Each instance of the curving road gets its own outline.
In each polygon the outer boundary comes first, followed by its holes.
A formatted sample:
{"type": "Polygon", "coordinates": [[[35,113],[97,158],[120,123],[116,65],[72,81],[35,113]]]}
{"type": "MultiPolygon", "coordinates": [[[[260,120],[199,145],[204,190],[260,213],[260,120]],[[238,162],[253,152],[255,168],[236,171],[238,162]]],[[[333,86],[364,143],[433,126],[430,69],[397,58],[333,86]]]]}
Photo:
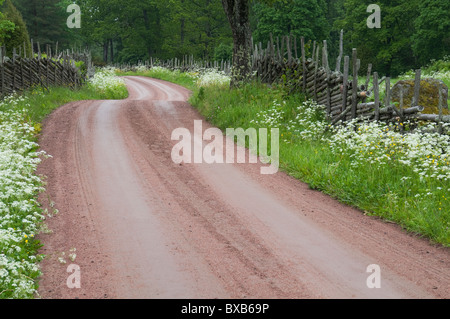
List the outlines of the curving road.
{"type": "MultiPolygon", "coordinates": [[[[123,101],[84,101],[67,104],[54,112],[45,122],[40,146],[54,157],[44,161],[39,168],[39,173],[47,176],[47,192],[41,196],[41,203],[51,211],[50,202],[55,202],[60,213],[46,220],[52,233],[39,235],[43,245],[42,253],[48,256],[42,263],[43,275],[38,292],[42,298],[247,298],[450,298],[450,261],[448,249],[430,245],[427,241],[404,233],[398,226],[367,216],[307,187],[284,173],[260,175],[260,164],[175,164],[171,158],[171,151],[176,142],[171,140],[171,132],[178,127],[194,131],[194,121],[203,119],[187,102],[190,92],[174,84],[142,77],[125,77],[131,96],[123,101]],[[81,289],[69,289],[67,283],[69,263],[79,265],[81,289]],[[381,288],[369,288],[367,267],[374,264],[381,268],[381,288]],[[77,258],[73,261],[67,257],[73,247],[77,258]],[[65,264],[57,259],[63,256],[65,264]]],[[[203,121],[203,130],[211,127],[203,121]]]]}

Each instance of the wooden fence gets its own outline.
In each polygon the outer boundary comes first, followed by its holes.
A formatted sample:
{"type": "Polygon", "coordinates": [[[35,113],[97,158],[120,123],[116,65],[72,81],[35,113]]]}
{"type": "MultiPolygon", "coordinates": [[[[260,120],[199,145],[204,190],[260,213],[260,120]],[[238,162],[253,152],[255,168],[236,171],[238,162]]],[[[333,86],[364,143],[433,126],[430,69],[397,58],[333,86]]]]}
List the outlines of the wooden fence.
{"type": "Polygon", "coordinates": [[[52,55],[51,46],[47,46],[46,55],[42,56],[39,45],[37,55],[32,52],[31,56],[27,56],[26,51],[19,50],[14,49],[10,57],[7,57],[5,48],[0,48],[0,96],[1,98],[16,92],[20,92],[36,86],[40,86],[47,90],[52,86],[64,86],[74,88],[80,87],[85,81],[87,76],[92,75],[93,71],[90,55],[88,52],[83,52],[71,53],[67,50],[62,52],[55,51],[56,55],[52,55]],[[83,73],[76,67],[75,61],[83,61],[87,67],[87,71],[83,73]]]}
{"type": "Polygon", "coordinates": [[[260,43],[253,46],[252,61],[254,71],[262,82],[271,84],[280,81],[289,81],[292,86],[292,90],[299,90],[306,93],[320,104],[325,105],[327,114],[333,125],[341,121],[345,122],[354,119],[376,120],[403,123],[408,120],[434,121],[440,124],[440,129],[442,133],[442,123],[450,123],[450,116],[443,114],[444,105],[443,101],[444,91],[442,85],[439,89],[439,114],[421,114],[425,107],[418,104],[419,99],[421,80],[421,70],[416,70],[414,85],[414,96],[411,105],[405,105],[402,100],[402,89],[400,89],[400,101],[398,106],[391,102],[391,82],[389,77],[380,77],[377,72],[372,72],[372,67],[370,63],[363,86],[358,84],[360,64],[357,54],[357,49],[352,49],[352,57],[347,56],[343,57],[343,32],[341,32],[340,47],[340,53],[336,60],[336,66],[334,70],[331,69],[327,47],[327,40],[322,43],[313,42],[311,56],[307,57],[304,37],[300,39],[300,52],[298,52],[297,38],[287,36],[274,40],[272,36],[265,49],[260,43]],[[383,101],[380,100],[380,86],[384,83],[385,87],[385,97],[383,101]],[[372,96],[374,101],[367,102],[372,96]],[[343,58],[343,69],[341,73],[342,60],[343,58]]]}
{"type": "Polygon", "coordinates": [[[130,70],[137,70],[138,67],[141,66],[148,68],[156,66],[162,67],[166,68],[170,70],[178,70],[182,72],[186,72],[203,70],[208,69],[215,69],[224,73],[228,75],[231,74],[231,61],[227,61],[223,60],[220,62],[216,61],[202,60],[195,60],[192,55],[188,56],[187,55],[182,58],[176,58],[164,60],[156,59],[151,57],[150,60],[143,61],[139,61],[138,65],[124,64],[119,64],[113,65],[120,69],[125,71],[130,70]]]}

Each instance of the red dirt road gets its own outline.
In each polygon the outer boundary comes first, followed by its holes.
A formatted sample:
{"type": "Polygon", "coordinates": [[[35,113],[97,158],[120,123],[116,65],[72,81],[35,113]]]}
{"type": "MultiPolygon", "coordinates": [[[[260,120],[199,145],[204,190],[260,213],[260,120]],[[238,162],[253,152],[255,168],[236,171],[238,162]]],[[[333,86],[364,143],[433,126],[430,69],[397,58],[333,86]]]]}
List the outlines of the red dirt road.
{"type": "MultiPolygon", "coordinates": [[[[47,207],[52,200],[60,212],[46,221],[52,233],[39,235],[47,258],[41,264],[43,272],[39,292],[41,298],[125,298],[150,299],[237,298],[297,299],[306,298],[450,298],[450,255],[448,249],[430,245],[427,241],[405,233],[398,226],[364,215],[359,211],[345,206],[281,172],[273,175],[260,175],[260,164],[175,164],[171,158],[171,151],[176,142],[171,140],[172,130],[185,127],[193,133],[194,121],[203,119],[186,101],[190,93],[185,89],[167,82],[139,77],[126,77],[131,97],[122,101],[86,101],[67,104],[54,112],[46,121],[40,142],[41,148],[54,157],[44,161],[39,168],[39,173],[47,176],[47,191],[40,200],[47,207]],[[381,271],[381,288],[367,288],[368,265],[379,264],[381,271]],[[69,289],[67,283],[69,263],[80,266],[81,288],[69,289]],[[67,256],[72,248],[76,248],[76,258],[73,262],[67,256]],[[64,251],[66,264],[57,261],[64,251]]],[[[203,129],[210,127],[203,121],[203,129]]]]}

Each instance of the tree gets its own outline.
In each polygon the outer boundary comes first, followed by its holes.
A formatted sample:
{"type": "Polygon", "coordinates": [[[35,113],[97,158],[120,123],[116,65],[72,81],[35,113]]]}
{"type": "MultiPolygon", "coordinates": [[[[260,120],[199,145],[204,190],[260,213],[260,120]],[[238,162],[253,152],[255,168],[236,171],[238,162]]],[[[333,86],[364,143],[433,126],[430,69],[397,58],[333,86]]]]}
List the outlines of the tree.
{"type": "Polygon", "coordinates": [[[6,19],[14,24],[14,29],[9,29],[5,34],[6,39],[5,44],[7,52],[11,53],[15,47],[18,51],[16,52],[19,53],[19,47],[27,53],[27,55],[31,55],[31,45],[30,40],[25,22],[24,22],[20,13],[15,7],[10,0],[6,0],[3,6],[4,8],[3,12],[6,19]]]}
{"type": "Polygon", "coordinates": [[[275,37],[279,36],[281,37],[291,34],[297,37],[304,37],[311,40],[322,40],[326,39],[331,29],[331,25],[327,19],[327,8],[324,0],[294,0],[291,2],[279,2],[273,5],[268,5],[264,3],[256,3],[253,8],[256,21],[255,28],[253,34],[255,41],[260,42],[267,43],[271,34],[275,37]]]}
{"type": "Polygon", "coordinates": [[[114,0],[79,0],[75,2],[80,6],[82,13],[82,26],[80,32],[84,39],[86,45],[90,46],[94,45],[101,49],[101,58],[105,64],[115,59],[116,52],[114,50],[114,41],[118,41],[120,38],[119,34],[121,29],[121,24],[120,17],[128,11],[128,6],[124,8],[122,1],[114,0]]]}
{"type": "Polygon", "coordinates": [[[231,82],[231,87],[236,87],[250,79],[252,71],[251,60],[251,54],[252,44],[251,37],[252,35],[250,27],[250,18],[249,14],[250,10],[250,0],[221,0],[232,31],[234,48],[233,46],[233,62],[231,82]]]}
{"type": "Polygon", "coordinates": [[[1,12],[4,11],[3,5],[4,1],[5,0],[0,0],[0,7],[2,11],[0,11],[0,45],[4,45],[6,40],[10,38],[11,37],[11,33],[14,31],[15,27],[14,23],[6,18],[4,14],[1,12]]]}
{"type": "Polygon", "coordinates": [[[112,55],[110,50],[115,44],[114,60],[118,62],[129,62],[133,63],[153,57],[165,58],[182,57],[189,54],[211,60],[214,56],[214,49],[219,43],[231,43],[231,33],[226,24],[226,17],[220,0],[173,0],[163,1],[149,0],[145,1],[137,0],[128,0],[125,7],[123,1],[115,0],[77,0],[83,12],[82,32],[87,42],[100,48],[104,62],[110,62],[112,55]]]}
{"type": "Polygon", "coordinates": [[[159,1],[158,5],[160,9],[161,16],[162,46],[163,56],[170,57],[181,57],[185,55],[192,55],[206,59],[213,59],[215,50],[222,42],[225,45],[231,44],[232,40],[230,28],[220,0],[171,0],[167,1],[159,1]]]}
{"type": "Polygon", "coordinates": [[[60,46],[69,45],[70,41],[69,32],[66,25],[67,15],[64,8],[59,5],[60,0],[13,0],[13,2],[17,8],[21,13],[29,31],[29,34],[34,43],[38,43],[42,46],[49,45],[54,45],[58,42],[60,46]]]}
{"type": "Polygon", "coordinates": [[[367,24],[367,19],[369,15],[366,8],[374,2],[371,0],[345,0],[345,17],[336,22],[336,26],[345,30],[345,42],[347,54],[351,54],[351,48],[358,48],[358,56],[361,61],[361,72],[365,71],[369,63],[373,64],[373,69],[387,76],[395,77],[401,73],[417,66],[417,63],[411,48],[411,37],[414,32],[414,20],[419,15],[418,6],[421,0],[378,0],[381,10],[381,28],[369,28],[367,24]]]}
{"type": "Polygon", "coordinates": [[[414,53],[418,59],[419,63],[423,65],[434,59],[442,59],[446,54],[450,54],[450,20],[448,17],[450,10],[450,1],[430,0],[422,0],[419,5],[419,14],[414,23],[415,28],[415,32],[412,37],[412,46],[414,53]]]}

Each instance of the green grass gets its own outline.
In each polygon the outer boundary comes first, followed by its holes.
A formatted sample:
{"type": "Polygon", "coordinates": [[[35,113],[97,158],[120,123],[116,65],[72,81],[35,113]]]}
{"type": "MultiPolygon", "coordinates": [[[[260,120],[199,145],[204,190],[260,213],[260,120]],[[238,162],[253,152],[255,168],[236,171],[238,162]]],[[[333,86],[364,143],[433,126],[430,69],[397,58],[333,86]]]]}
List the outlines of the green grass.
{"type": "Polygon", "coordinates": [[[172,72],[168,72],[167,70],[159,68],[152,68],[154,69],[147,70],[143,72],[131,72],[133,71],[125,72],[117,72],[117,76],[144,76],[159,79],[178,84],[190,90],[196,90],[195,79],[187,73],[177,72],[179,71],[172,72]]]}
{"type": "MultiPolygon", "coordinates": [[[[26,99],[13,107],[18,110],[26,109],[26,113],[30,120],[36,123],[40,123],[53,111],[59,107],[67,103],[77,101],[88,100],[122,99],[128,97],[128,91],[126,90],[100,92],[89,86],[83,86],[82,88],[75,90],[64,87],[52,87],[47,91],[41,88],[37,88],[23,92],[21,95],[26,99]]],[[[6,105],[0,108],[0,111],[11,108],[10,106],[6,105]]]]}

